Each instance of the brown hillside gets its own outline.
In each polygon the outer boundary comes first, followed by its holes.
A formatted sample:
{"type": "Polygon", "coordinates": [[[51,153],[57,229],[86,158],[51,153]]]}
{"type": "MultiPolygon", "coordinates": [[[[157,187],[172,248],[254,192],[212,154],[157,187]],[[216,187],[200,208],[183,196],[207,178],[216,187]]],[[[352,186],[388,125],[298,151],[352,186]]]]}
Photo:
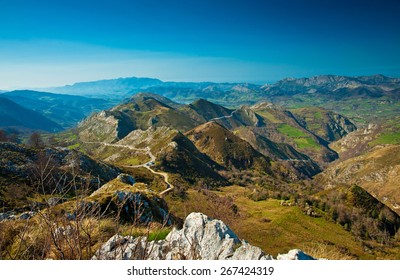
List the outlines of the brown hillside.
{"type": "Polygon", "coordinates": [[[208,123],[201,125],[190,131],[186,135],[202,153],[206,154],[216,162],[230,169],[235,168],[242,170],[250,168],[255,168],[261,170],[270,171],[270,159],[264,156],[252,148],[250,144],[236,136],[231,132],[215,122],[208,122],[208,123]]]}
{"type": "Polygon", "coordinates": [[[315,178],[327,188],[334,187],[341,184],[351,185],[356,184],[362,187],[385,204],[398,213],[400,213],[400,145],[388,145],[384,146],[377,146],[370,151],[362,155],[352,158],[346,160],[333,165],[315,178]]]}

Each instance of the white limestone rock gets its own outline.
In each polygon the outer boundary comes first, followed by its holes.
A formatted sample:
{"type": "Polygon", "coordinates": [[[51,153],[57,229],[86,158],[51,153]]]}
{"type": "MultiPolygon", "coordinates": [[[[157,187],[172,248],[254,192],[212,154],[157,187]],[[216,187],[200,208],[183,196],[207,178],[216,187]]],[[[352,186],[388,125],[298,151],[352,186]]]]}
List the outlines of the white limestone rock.
{"type": "MultiPolygon", "coordinates": [[[[216,219],[212,219],[201,213],[192,213],[186,217],[182,230],[173,229],[164,240],[156,241],[148,241],[146,237],[141,237],[135,238],[116,235],[109,239],[96,253],[92,259],[106,260],[109,259],[136,259],[159,260],[189,259],[212,260],[273,260],[272,256],[267,254],[259,248],[251,245],[245,241],[241,241],[231,229],[221,221],[216,219]]],[[[278,256],[278,259],[314,259],[299,250],[292,250],[287,254],[278,256]]]]}
{"type": "Polygon", "coordinates": [[[316,259],[306,254],[302,251],[298,249],[292,249],[286,254],[280,254],[277,256],[277,260],[314,260],[316,259]]]}

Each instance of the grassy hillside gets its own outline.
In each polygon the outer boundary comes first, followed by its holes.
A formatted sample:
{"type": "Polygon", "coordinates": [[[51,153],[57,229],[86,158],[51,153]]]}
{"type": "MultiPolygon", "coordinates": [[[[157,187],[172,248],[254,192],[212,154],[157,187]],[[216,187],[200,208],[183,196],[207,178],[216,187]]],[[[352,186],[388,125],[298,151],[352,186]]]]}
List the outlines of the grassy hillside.
{"type": "Polygon", "coordinates": [[[80,121],[94,112],[106,109],[112,106],[112,103],[105,100],[93,98],[87,98],[79,96],[67,95],[25,90],[18,90],[5,93],[1,95],[13,101],[23,107],[39,113],[65,128],[70,128],[76,125],[80,121]]]}
{"type": "Polygon", "coordinates": [[[60,260],[76,260],[91,259],[100,246],[116,234],[135,237],[146,236],[149,241],[163,239],[171,230],[171,226],[181,222],[168,214],[168,208],[164,200],[142,183],[126,184],[118,178],[107,183],[90,195],[86,197],[79,196],[62,200],[60,204],[54,205],[44,204],[41,209],[35,209],[35,215],[28,219],[3,220],[0,224],[0,259],[33,260],[53,259],[60,260]]]}
{"type": "Polygon", "coordinates": [[[10,143],[0,143],[0,201],[2,209],[12,210],[13,208],[26,207],[30,207],[30,200],[39,192],[45,195],[52,195],[56,196],[61,195],[73,196],[78,194],[82,190],[93,190],[117,176],[119,172],[119,169],[92,158],[77,151],[60,148],[39,148],[37,149],[10,143]]]}
{"type": "Polygon", "coordinates": [[[303,127],[322,138],[323,139],[328,142],[336,141],[340,139],[352,131],[356,130],[356,126],[348,119],[341,115],[325,109],[316,107],[309,108],[302,108],[290,110],[303,127]]]}
{"type": "Polygon", "coordinates": [[[224,169],[223,167],[211,159],[207,154],[201,153],[191,141],[187,137],[180,133],[178,133],[172,140],[172,144],[169,145],[158,154],[157,163],[157,167],[162,170],[169,173],[176,174],[186,181],[184,188],[193,187],[208,187],[210,188],[227,184],[227,180],[217,172],[224,169]]]}
{"type": "MultiPolygon", "coordinates": [[[[260,103],[252,107],[252,109],[256,114],[262,118],[259,126],[252,129],[255,133],[268,139],[276,143],[286,143],[296,149],[297,151],[306,155],[323,166],[327,163],[337,158],[337,154],[328,147],[328,143],[312,130],[307,128],[307,126],[298,121],[292,113],[280,107],[265,103],[260,103]]],[[[322,129],[330,124],[323,119],[322,121],[318,123],[320,128],[322,129]]]]}
{"type": "Polygon", "coordinates": [[[8,99],[0,96],[0,128],[13,128],[25,130],[40,130],[50,132],[54,132],[62,130],[62,127],[58,124],[47,118],[39,113],[29,109],[27,109],[8,99]]]}
{"type": "Polygon", "coordinates": [[[322,217],[313,218],[307,215],[297,206],[282,206],[279,200],[271,199],[254,201],[247,197],[253,192],[245,188],[233,186],[214,191],[210,194],[194,191],[189,191],[187,200],[166,199],[172,212],[181,218],[193,211],[203,212],[210,216],[224,220],[238,236],[274,255],[287,251],[292,248],[299,248],[307,252],[318,252],[319,256],[332,259],[346,259],[357,258],[364,259],[387,258],[399,258],[400,250],[382,247],[376,254],[364,251],[362,244],[354,238],[352,234],[339,225],[322,217]]]}
{"type": "Polygon", "coordinates": [[[233,110],[228,109],[219,105],[215,104],[203,99],[200,99],[182,108],[182,112],[183,111],[193,118],[198,120],[202,122],[206,122],[214,118],[217,118],[223,116],[229,116],[232,112],[233,110]]]}
{"type": "Polygon", "coordinates": [[[186,135],[195,145],[200,151],[206,154],[215,161],[228,169],[235,168],[241,170],[254,168],[266,172],[270,172],[270,159],[264,156],[252,148],[250,144],[236,136],[231,132],[215,122],[208,122],[186,133],[186,135]]]}

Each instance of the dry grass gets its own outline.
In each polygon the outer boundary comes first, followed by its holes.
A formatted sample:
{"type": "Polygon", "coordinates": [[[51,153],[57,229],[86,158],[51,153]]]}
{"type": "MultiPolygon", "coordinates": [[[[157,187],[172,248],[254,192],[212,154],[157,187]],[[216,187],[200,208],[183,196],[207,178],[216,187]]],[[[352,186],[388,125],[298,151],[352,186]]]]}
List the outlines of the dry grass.
{"type": "Polygon", "coordinates": [[[321,183],[334,186],[338,186],[344,184],[349,186],[354,184],[358,185],[366,190],[380,201],[384,201],[394,211],[400,214],[400,209],[396,208],[396,204],[399,204],[400,198],[400,190],[399,186],[400,174],[400,145],[388,145],[384,146],[378,146],[364,154],[338,163],[333,165],[327,169],[322,174],[318,175],[318,179],[321,183]]]}
{"type": "Polygon", "coordinates": [[[119,212],[112,215],[106,213],[96,202],[95,198],[99,201],[103,196],[114,193],[116,189],[129,189],[129,191],[136,191],[140,189],[148,195],[152,194],[147,192],[142,183],[134,186],[123,185],[114,180],[105,189],[101,189],[94,196],[83,199],[72,200],[37,212],[35,216],[27,220],[18,220],[1,221],[0,226],[0,259],[90,259],[101,245],[114,235],[146,236],[153,239],[164,238],[170,229],[159,223],[140,224],[135,220],[131,222],[119,220],[119,212]]]}
{"type": "Polygon", "coordinates": [[[371,252],[365,251],[363,245],[341,226],[322,217],[315,218],[305,215],[300,207],[282,207],[279,200],[271,199],[256,202],[248,198],[252,191],[246,188],[235,186],[231,186],[212,192],[217,195],[223,197],[230,197],[238,208],[238,216],[231,218],[224,212],[222,208],[212,207],[208,198],[200,192],[189,190],[187,200],[181,200],[167,199],[170,207],[170,211],[179,217],[185,218],[191,211],[202,212],[214,218],[220,218],[241,238],[275,256],[279,253],[285,253],[291,249],[298,248],[318,258],[337,259],[374,259],[379,258],[394,259],[399,255],[399,250],[381,248],[383,252],[371,252]]]}
{"type": "Polygon", "coordinates": [[[171,228],[166,227],[158,223],[151,223],[146,226],[140,226],[129,224],[121,224],[113,218],[104,218],[88,217],[78,221],[73,221],[57,219],[52,218],[51,223],[43,217],[36,216],[29,220],[16,220],[4,221],[0,223],[0,259],[15,259],[19,260],[28,259],[90,259],[99,248],[103,244],[110,238],[117,233],[124,236],[128,235],[133,237],[146,236],[151,240],[163,239],[170,232],[171,228]]]}
{"type": "Polygon", "coordinates": [[[303,251],[312,256],[315,258],[321,259],[334,260],[351,260],[358,259],[354,256],[349,254],[347,250],[344,248],[342,248],[324,243],[316,242],[312,242],[300,247],[303,251]]]}

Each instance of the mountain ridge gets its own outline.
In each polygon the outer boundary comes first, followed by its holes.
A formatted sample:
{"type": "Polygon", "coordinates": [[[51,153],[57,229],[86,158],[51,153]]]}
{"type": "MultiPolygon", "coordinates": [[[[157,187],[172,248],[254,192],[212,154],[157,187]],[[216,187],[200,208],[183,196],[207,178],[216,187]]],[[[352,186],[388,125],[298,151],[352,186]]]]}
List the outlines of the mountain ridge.
{"type": "MultiPolygon", "coordinates": [[[[157,159],[155,167],[164,171],[178,174],[192,183],[196,181],[195,177],[209,178],[208,173],[220,183],[222,177],[211,170],[215,168],[228,174],[235,170],[243,171],[249,169],[278,178],[290,180],[310,178],[321,171],[328,163],[337,158],[337,154],[327,146],[331,139],[324,140],[314,132],[301,125],[293,114],[280,107],[263,103],[253,107],[243,106],[235,110],[227,108],[204,99],[197,100],[190,104],[179,104],[157,94],[141,93],[110,109],[94,114],[82,122],[77,129],[78,139],[84,144],[84,148],[105,160],[115,163],[138,162],[127,157],[136,156],[142,163],[146,155],[131,150],[150,149],[157,159]],[[119,153],[116,148],[128,145],[133,148],[119,153]],[[179,161],[187,162],[186,167],[182,166],[179,161]],[[203,172],[197,172],[195,166],[200,167],[203,172]],[[199,174],[193,177],[188,173],[199,174]]],[[[342,128],[340,123],[334,124],[331,129],[344,131],[337,134],[337,139],[348,133],[342,128]]],[[[314,125],[321,126],[328,125],[335,118],[323,118],[314,125]]],[[[318,113],[331,116],[326,110],[321,109],[318,113]]],[[[356,126],[350,126],[350,130],[356,126]]]]}
{"type": "MultiPolygon", "coordinates": [[[[149,83],[145,86],[132,84],[120,84],[114,87],[118,80],[103,80],[85,83],[88,88],[93,85],[91,96],[104,98],[116,104],[133,95],[144,91],[159,94],[176,102],[187,104],[191,103],[198,99],[204,99],[229,108],[236,108],[241,105],[252,105],[262,102],[270,102],[288,108],[319,106],[347,116],[360,125],[365,125],[373,119],[390,119],[394,113],[400,113],[398,106],[400,99],[400,79],[377,74],[369,76],[320,75],[307,78],[286,78],[273,83],[260,85],[245,83],[179,82],[164,82],[157,79],[153,84],[149,83]],[[369,114],[369,110],[376,106],[376,116],[369,114]],[[109,84],[101,89],[102,94],[99,94],[99,84],[109,84]]],[[[46,90],[61,93],[80,94],[85,95],[87,91],[80,91],[79,87],[69,86],[70,87],[50,88],[46,90]]],[[[143,78],[144,83],[151,78],[143,78]]],[[[142,78],[131,78],[139,81],[142,78]]]]}
{"type": "Polygon", "coordinates": [[[51,132],[61,131],[62,127],[56,123],[40,114],[32,110],[23,107],[7,98],[0,96],[0,127],[5,128],[15,128],[25,130],[39,130],[51,132]]]}
{"type": "Polygon", "coordinates": [[[0,94],[0,97],[4,97],[9,99],[23,107],[34,111],[40,114],[58,124],[64,128],[70,128],[76,125],[81,120],[91,114],[92,112],[105,109],[111,105],[111,103],[105,100],[72,95],[60,94],[27,90],[17,90],[15,91],[6,92],[0,94]]]}

